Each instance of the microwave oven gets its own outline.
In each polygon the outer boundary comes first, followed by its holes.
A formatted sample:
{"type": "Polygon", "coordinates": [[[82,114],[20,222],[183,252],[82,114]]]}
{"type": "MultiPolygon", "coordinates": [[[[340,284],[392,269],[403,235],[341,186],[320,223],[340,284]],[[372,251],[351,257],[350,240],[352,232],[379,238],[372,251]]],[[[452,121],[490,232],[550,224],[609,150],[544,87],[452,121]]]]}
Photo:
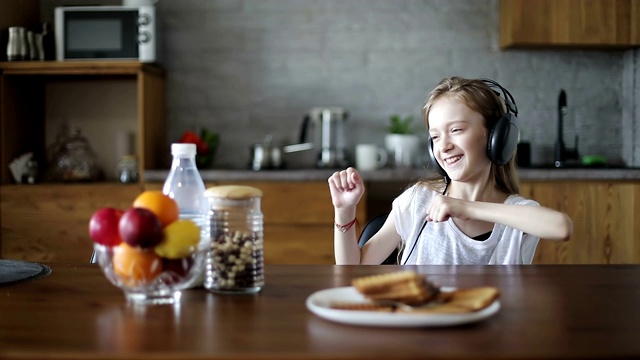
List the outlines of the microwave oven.
{"type": "Polygon", "coordinates": [[[69,6],[69,7],[55,7],[55,20],[56,57],[57,61],[73,60],[138,60],[142,62],[156,62],[157,40],[157,20],[154,6],[69,6]]]}

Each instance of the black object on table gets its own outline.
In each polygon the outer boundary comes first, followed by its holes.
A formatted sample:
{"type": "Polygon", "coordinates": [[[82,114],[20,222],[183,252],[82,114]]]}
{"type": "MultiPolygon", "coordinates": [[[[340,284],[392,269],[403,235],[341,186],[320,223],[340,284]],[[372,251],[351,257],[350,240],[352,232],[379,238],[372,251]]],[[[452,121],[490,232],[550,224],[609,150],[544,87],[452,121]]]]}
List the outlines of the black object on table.
{"type": "Polygon", "coordinates": [[[49,275],[52,271],[50,267],[42,264],[18,260],[0,259],[0,286],[11,284],[22,281],[35,279],[49,275]]]}

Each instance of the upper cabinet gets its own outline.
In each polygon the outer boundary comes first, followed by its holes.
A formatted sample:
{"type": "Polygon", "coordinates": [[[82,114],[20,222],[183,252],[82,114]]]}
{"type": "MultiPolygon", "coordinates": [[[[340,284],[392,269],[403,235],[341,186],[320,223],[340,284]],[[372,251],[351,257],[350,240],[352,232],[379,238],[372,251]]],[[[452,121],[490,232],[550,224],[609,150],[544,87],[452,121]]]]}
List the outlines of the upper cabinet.
{"type": "Polygon", "coordinates": [[[500,48],[551,47],[602,48],[628,48],[640,46],[640,0],[500,0],[500,48]]]}

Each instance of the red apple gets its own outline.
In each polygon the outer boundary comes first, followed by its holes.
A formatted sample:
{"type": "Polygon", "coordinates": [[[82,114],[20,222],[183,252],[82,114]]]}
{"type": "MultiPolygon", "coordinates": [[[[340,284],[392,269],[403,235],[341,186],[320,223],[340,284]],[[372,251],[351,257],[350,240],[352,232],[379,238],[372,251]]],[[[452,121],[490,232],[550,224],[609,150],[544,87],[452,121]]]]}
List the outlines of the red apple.
{"type": "Polygon", "coordinates": [[[144,208],[137,208],[133,207],[125,211],[120,220],[118,228],[120,236],[124,242],[133,247],[148,248],[154,247],[163,240],[163,230],[161,220],[152,212],[144,208]]]}
{"type": "Polygon", "coordinates": [[[124,212],[122,210],[108,207],[100,209],[93,214],[90,220],[89,227],[89,233],[92,240],[97,243],[107,246],[116,246],[122,243],[118,228],[120,220],[124,212]]]}

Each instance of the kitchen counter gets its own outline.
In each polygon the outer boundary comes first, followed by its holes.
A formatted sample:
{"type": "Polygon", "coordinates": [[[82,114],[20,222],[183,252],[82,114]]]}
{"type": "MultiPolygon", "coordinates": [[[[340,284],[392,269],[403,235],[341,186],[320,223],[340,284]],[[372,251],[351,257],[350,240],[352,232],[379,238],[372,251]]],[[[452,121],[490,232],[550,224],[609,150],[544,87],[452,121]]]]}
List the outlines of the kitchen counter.
{"type": "MultiPolygon", "coordinates": [[[[201,175],[205,181],[313,181],[326,180],[337,170],[333,169],[308,169],[255,171],[254,170],[200,170],[201,175]]],[[[518,170],[520,180],[527,181],[568,180],[640,180],[640,168],[619,169],[591,168],[546,169],[541,168],[522,168],[518,170]]],[[[361,173],[365,181],[374,182],[401,181],[413,181],[423,178],[428,178],[436,176],[433,172],[428,172],[423,169],[380,169],[382,170],[369,171],[361,173]]],[[[145,182],[163,182],[168,174],[168,170],[148,170],[144,172],[145,182]]]]}

